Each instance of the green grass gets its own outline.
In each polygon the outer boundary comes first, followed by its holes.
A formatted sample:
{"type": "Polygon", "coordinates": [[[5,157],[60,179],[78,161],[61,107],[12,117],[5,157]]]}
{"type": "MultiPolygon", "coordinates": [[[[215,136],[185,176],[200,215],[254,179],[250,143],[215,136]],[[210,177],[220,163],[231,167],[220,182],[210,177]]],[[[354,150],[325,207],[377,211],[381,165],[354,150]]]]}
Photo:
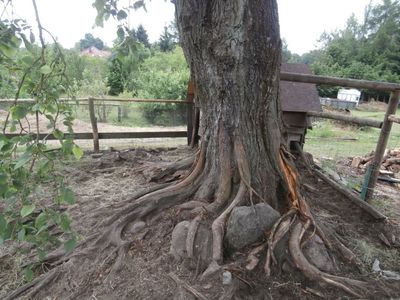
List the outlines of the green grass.
{"type": "MultiPolygon", "coordinates": [[[[118,121],[118,106],[106,106],[106,123],[118,126],[139,127],[164,126],[177,126],[182,125],[181,118],[179,118],[178,114],[171,113],[166,120],[159,117],[157,124],[153,124],[148,120],[144,117],[143,103],[131,103],[123,105],[127,108],[128,114],[126,117],[122,117],[121,122],[118,121]]],[[[87,105],[82,105],[73,107],[74,115],[75,118],[83,121],[90,122],[88,107],[87,105]]],[[[100,104],[100,107],[96,106],[95,111],[99,123],[100,121],[99,114],[102,115],[102,108],[100,104]]]]}
{"type": "MultiPolygon", "coordinates": [[[[108,106],[106,109],[107,124],[108,123],[115,125],[123,126],[144,127],[153,126],[145,118],[139,103],[132,103],[128,105],[128,116],[121,119],[121,122],[118,122],[118,110],[117,106],[108,106]]],[[[90,122],[88,106],[81,106],[73,108],[75,114],[74,115],[75,118],[83,121],[90,122]]],[[[102,113],[102,109],[96,107],[96,116],[100,122],[98,112],[102,113]]]]}
{"type": "MultiPolygon", "coordinates": [[[[364,155],[374,151],[380,134],[380,130],[376,128],[351,126],[340,123],[335,121],[319,119],[313,126],[313,130],[308,131],[306,138],[305,150],[318,157],[322,156],[335,158],[364,155]]],[[[400,148],[400,124],[393,124],[392,130],[388,144],[388,148],[400,148]]],[[[376,120],[383,120],[385,112],[376,111],[378,112],[353,110],[351,114],[358,117],[375,119],[376,120]]]]}
{"type": "Polygon", "coordinates": [[[373,263],[375,259],[379,260],[381,264],[381,268],[386,270],[397,271],[399,267],[399,250],[395,248],[387,249],[378,248],[371,243],[365,240],[353,238],[351,242],[351,247],[356,255],[362,262],[364,264],[362,268],[364,272],[369,273],[371,269],[373,263]]]}

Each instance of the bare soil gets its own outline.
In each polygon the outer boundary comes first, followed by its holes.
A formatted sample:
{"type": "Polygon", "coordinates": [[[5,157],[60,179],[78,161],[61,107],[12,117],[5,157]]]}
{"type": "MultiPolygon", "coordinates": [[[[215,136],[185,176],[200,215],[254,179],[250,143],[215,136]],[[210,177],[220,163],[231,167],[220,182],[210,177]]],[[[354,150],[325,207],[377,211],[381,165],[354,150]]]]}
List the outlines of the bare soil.
{"type": "MultiPolygon", "coordinates": [[[[92,258],[88,257],[78,265],[72,265],[66,281],[54,281],[36,295],[34,299],[196,299],[193,295],[193,289],[209,299],[348,299],[348,295],[331,287],[323,288],[303,278],[300,274],[292,269],[284,271],[273,269],[272,277],[266,277],[262,269],[264,261],[252,272],[245,271],[246,251],[226,254],[224,269],[232,272],[233,280],[230,285],[223,285],[219,276],[200,281],[197,266],[186,262],[175,262],[169,253],[171,233],[175,225],[184,219],[180,210],[173,208],[163,212],[156,217],[145,220],[146,227],[135,234],[131,234],[129,228],[124,234],[124,239],[135,241],[130,246],[123,268],[116,273],[110,273],[113,257],[101,256],[102,249],[98,249],[101,258],[97,262],[96,272],[87,277],[87,266],[93,263],[92,258]],[[179,277],[179,285],[173,278],[179,277]]],[[[343,262],[338,254],[336,262],[340,270],[336,274],[374,283],[374,299],[396,298],[400,297],[400,281],[382,281],[379,274],[371,271],[373,259],[379,259],[381,269],[400,272],[400,209],[398,188],[379,184],[379,198],[386,205],[380,205],[384,212],[391,212],[388,222],[377,222],[341,195],[308,172],[299,162],[298,165],[302,174],[304,193],[317,221],[325,227],[335,232],[342,242],[358,256],[360,263],[357,267],[343,262]],[[390,241],[390,246],[386,245],[379,236],[383,235],[390,241]]],[[[167,149],[163,148],[148,150],[137,148],[117,152],[105,151],[101,157],[93,158],[89,152],[80,162],[67,162],[63,168],[67,181],[76,194],[77,203],[67,209],[73,220],[73,228],[82,240],[96,232],[96,224],[114,208],[124,201],[129,201],[134,193],[143,188],[158,184],[148,181],[152,176],[172,162],[189,155],[193,155],[193,151],[185,147],[167,149]]],[[[0,250],[0,299],[23,284],[19,263],[26,258],[15,251],[20,245],[5,244],[0,250]]],[[[37,276],[52,268],[51,264],[35,270],[37,276]]],[[[353,172],[343,162],[341,172],[347,176],[353,172]]],[[[174,180],[182,174],[178,173],[165,181],[174,180]]],[[[74,264],[73,259],[64,264],[74,264]]]]}

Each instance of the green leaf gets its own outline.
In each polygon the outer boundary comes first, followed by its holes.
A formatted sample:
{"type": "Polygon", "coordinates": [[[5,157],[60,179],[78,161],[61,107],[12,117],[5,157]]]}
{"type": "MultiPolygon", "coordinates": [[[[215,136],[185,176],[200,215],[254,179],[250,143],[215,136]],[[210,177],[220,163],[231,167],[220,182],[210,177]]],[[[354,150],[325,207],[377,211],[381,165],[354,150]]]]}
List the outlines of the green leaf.
{"type": "Polygon", "coordinates": [[[31,160],[31,155],[28,153],[24,153],[23,155],[18,158],[14,167],[14,170],[16,170],[20,168],[26,164],[31,160]]]}
{"type": "Polygon", "coordinates": [[[27,65],[30,66],[34,63],[34,60],[32,56],[28,55],[26,57],[25,55],[22,59],[22,62],[27,65]]]}
{"type": "Polygon", "coordinates": [[[22,35],[21,33],[21,36],[23,40],[25,47],[30,53],[34,53],[33,42],[30,42],[23,33],[22,35]]]}
{"type": "Polygon", "coordinates": [[[0,53],[1,51],[4,55],[5,56],[9,58],[13,58],[15,55],[17,51],[17,48],[4,43],[0,43],[0,53]]]}
{"type": "Polygon", "coordinates": [[[35,205],[33,204],[29,204],[31,205],[24,205],[21,210],[20,213],[22,217],[24,217],[28,216],[33,213],[34,209],[35,211],[35,205]]]}
{"type": "Polygon", "coordinates": [[[27,115],[28,111],[27,107],[20,105],[16,105],[10,109],[11,113],[11,115],[12,119],[17,120],[19,120],[23,118],[27,115]]]}
{"type": "MultiPolygon", "coordinates": [[[[8,224],[3,214],[0,214],[0,233],[2,233],[5,231],[8,224]]],[[[1,234],[0,235],[1,237],[1,234]]]]}
{"type": "Polygon", "coordinates": [[[34,274],[31,268],[27,268],[24,270],[24,274],[25,280],[29,282],[32,281],[34,274]]]}
{"type": "Polygon", "coordinates": [[[7,173],[0,172],[0,184],[4,184],[7,183],[8,177],[7,173]]]}
{"type": "Polygon", "coordinates": [[[72,238],[68,240],[64,245],[64,249],[68,252],[72,251],[75,247],[76,246],[76,242],[75,238],[72,238]]]}
{"type": "Polygon", "coordinates": [[[20,241],[24,241],[25,239],[26,232],[25,228],[22,228],[18,233],[18,240],[20,241]]]}
{"type": "Polygon", "coordinates": [[[117,31],[117,35],[119,39],[123,40],[125,36],[125,32],[123,28],[121,27],[119,27],[117,31]]]}
{"type": "Polygon", "coordinates": [[[70,226],[71,222],[71,221],[67,215],[65,214],[61,214],[60,216],[59,225],[64,232],[69,232],[71,228],[70,226]]]}
{"type": "Polygon", "coordinates": [[[47,214],[48,213],[42,212],[36,217],[35,222],[35,227],[38,231],[40,229],[45,225],[46,225],[48,217],[47,214]]]}
{"type": "Polygon", "coordinates": [[[72,190],[68,188],[62,188],[61,193],[59,197],[59,201],[60,203],[64,203],[73,204],[75,202],[75,198],[74,194],[72,190]]]}
{"type": "Polygon", "coordinates": [[[4,197],[4,195],[8,192],[9,188],[8,184],[0,184],[0,195],[4,197]]]}
{"type": "Polygon", "coordinates": [[[50,72],[52,71],[50,66],[49,65],[45,65],[40,68],[40,72],[45,75],[52,73],[50,72]]]}
{"type": "Polygon", "coordinates": [[[82,149],[78,146],[75,144],[74,143],[72,150],[73,153],[76,159],[79,160],[81,159],[84,153],[82,149]]]}
{"type": "Polygon", "coordinates": [[[120,20],[126,19],[128,16],[128,14],[123,10],[119,10],[117,14],[117,19],[120,20]]]}
{"type": "Polygon", "coordinates": [[[38,257],[40,261],[43,261],[45,259],[47,252],[42,249],[38,249],[38,257]]]}
{"type": "Polygon", "coordinates": [[[62,140],[64,137],[64,133],[58,129],[54,130],[53,133],[54,137],[58,139],[58,140],[62,140]]]}

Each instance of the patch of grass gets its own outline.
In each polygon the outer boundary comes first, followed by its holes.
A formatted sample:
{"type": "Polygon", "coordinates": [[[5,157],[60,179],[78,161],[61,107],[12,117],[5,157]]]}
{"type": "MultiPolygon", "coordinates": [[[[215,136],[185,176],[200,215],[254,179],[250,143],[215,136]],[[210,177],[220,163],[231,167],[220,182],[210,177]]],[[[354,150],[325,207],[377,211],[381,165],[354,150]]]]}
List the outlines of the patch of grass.
{"type": "MultiPolygon", "coordinates": [[[[114,103],[115,106],[106,106],[106,123],[118,126],[137,127],[145,127],[158,126],[160,125],[154,124],[147,119],[145,117],[144,111],[142,103],[135,103],[123,104],[122,106],[126,109],[127,113],[126,117],[122,117],[120,123],[118,120],[118,111],[117,102],[114,103]]],[[[156,120],[159,123],[171,126],[177,126],[182,125],[182,117],[179,112],[171,113],[168,117],[164,119],[160,118],[156,120]]],[[[88,107],[82,105],[78,107],[74,107],[74,113],[75,118],[83,121],[90,122],[88,107]]],[[[98,114],[102,114],[102,108],[95,107],[97,108],[95,110],[99,123],[101,119],[98,114]]],[[[183,119],[187,118],[183,115],[183,119]]]]}
{"type": "Polygon", "coordinates": [[[369,242],[365,240],[359,239],[352,239],[352,245],[353,251],[357,256],[364,264],[363,271],[370,273],[374,261],[377,259],[380,261],[380,265],[382,269],[394,271],[398,271],[400,267],[400,253],[399,249],[393,248],[389,249],[385,248],[379,248],[369,242]]]}
{"type": "Polygon", "coordinates": [[[394,213],[393,206],[397,204],[396,203],[393,199],[388,196],[385,196],[381,195],[379,196],[375,196],[371,199],[370,204],[375,207],[389,218],[395,218],[396,216],[395,211],[394,213]]]}
{"type": "MultiPolygon", "coordinates": [[[[313,130],[307,132],[305,150],[317,157],[325,156],[332,157],[347,157],[360,156],[375,150],[380,133],[380,129],[368,127],[361,127],[353,126],[329,120],[318,120],[313,126],[313,130]]],[[[393,124],[388,144],[388,148],[396,148],[400,147],[400,124],[393,124]]],[[[352,115],[364,118],[368,118],[378,120],[383,120],[385,112],[381,111],[367,111],[353,110],[352,115]]],[[[400,114],[400,109],[397,113],[400,114]]]]}

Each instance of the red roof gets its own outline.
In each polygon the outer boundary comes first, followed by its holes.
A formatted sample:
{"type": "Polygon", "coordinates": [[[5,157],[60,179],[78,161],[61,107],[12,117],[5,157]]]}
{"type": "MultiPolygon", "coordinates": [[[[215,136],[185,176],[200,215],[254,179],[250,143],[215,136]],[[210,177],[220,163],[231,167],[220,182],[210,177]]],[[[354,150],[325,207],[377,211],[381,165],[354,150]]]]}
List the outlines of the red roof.
{"type": "Polygon", "coordinates": [[[94,46],[91,47],[86,49],[85,48],[82,52],[81,50],[81,54],[82,56],[99,57],[103,57],[105,58],[111,56],[111,52],[110,51],[100,50],[94,46]]]}

